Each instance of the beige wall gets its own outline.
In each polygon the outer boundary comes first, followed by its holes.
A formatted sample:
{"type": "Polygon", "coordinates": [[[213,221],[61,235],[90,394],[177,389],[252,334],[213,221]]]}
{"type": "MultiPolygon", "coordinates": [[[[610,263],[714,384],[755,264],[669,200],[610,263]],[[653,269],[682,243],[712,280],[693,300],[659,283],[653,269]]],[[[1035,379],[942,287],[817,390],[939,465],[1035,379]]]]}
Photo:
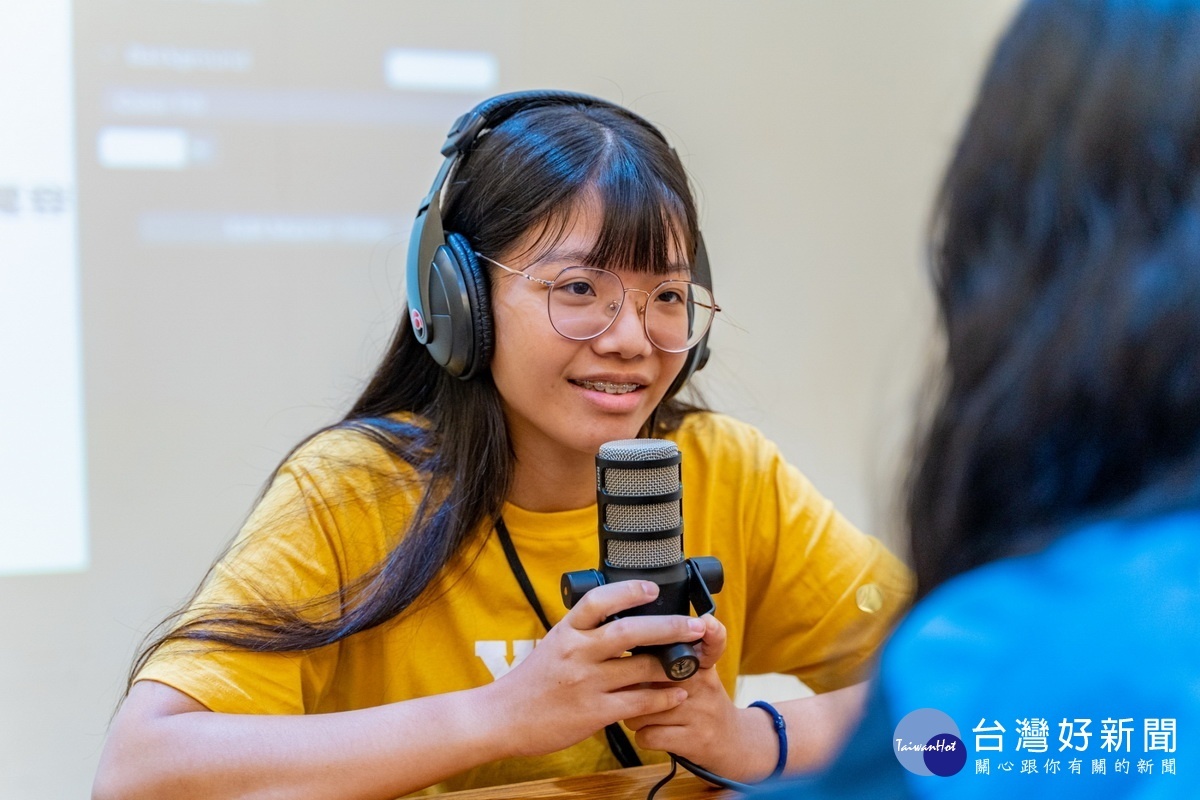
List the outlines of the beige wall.
{"type": "MultiPolygon", "coordinates": [[[[895,460],[908,429],[912,393],[932,321],[922,265],[923,233],[936,181],[967,107],[983,57],[1015,5],[1013,0],[829,0],[756,2],[610,0],[601,4],[521,0],[498,4],[444,2],[335,4],[341,15],[389,10],[386,23],[394,26],[401,7],[405,45],[421,30],[448,47],[447,27],[454,24],[467,47],[485,47],[495,35],[503,58],[500,90],[553,86],[594,93],[626,104],[661,126],[681,153],[696,183],[723,316],[713,333],[714,357],[701,379],[712,405],[760,425],[855,523],[890,539],[895,460]]],[[[322,258],[277,258],[257,268],[234,267],[218,250],[163,250],[153,269],[90,259],[88,247],[106,233],[85,222],[81,231],[92,563],[82,574],[0,578],[0,641],[0,797],[52,800],[84,797],[134,648],[148,629],[187,595],[237,526],[271,467],[296,439],[342,412],[385,342],[402,299],[400,265],[385,245],[322,258]]],[[[438,162],[441,124],[414,145],[375,155],[382,162],[403,162],[412,180],[394,188],[401,211],[424,192],[438,162]]],[[[121,203],[122,197],[88,197],[86,149],[81,146],[82,202],[121,203]]],[[[81,0],[80,25],[108,25],[81,0]]],[[[333,40],[328,52],[352,54],[362,43],[333,40]]],[[[80,102],[99,89],[82,79],[80,102]]],[[[272,189],[286,202],[287,185],[272,189]]]]}

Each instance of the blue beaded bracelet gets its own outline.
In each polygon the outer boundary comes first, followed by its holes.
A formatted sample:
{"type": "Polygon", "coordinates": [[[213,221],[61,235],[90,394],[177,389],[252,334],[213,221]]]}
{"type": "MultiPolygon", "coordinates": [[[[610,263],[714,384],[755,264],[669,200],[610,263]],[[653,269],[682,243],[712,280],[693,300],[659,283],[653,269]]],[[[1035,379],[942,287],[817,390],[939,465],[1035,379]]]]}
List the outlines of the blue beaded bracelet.
{"type": "Polygon", "coordinates": [[[776,765],[768,780],[779,777],[783,772],[786,766],[788,753],[788,742],[784,717],[769,703],[761,700],[750,703],[748,707],[757,707],[767,712],[772,718],[779,745],[779,753],[776,765]]]}

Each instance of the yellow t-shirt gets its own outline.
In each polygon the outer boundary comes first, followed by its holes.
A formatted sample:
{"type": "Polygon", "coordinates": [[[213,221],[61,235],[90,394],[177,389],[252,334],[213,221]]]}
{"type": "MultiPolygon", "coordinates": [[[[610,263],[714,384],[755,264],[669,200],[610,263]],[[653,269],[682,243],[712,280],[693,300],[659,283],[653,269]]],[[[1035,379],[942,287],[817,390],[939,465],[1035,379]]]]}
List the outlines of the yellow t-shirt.
{"type": "MultiPolygon", "coordinates": [[[[672,437],[682,453],[685,555],[715,555],[723,564],[726,583],[716,598],[716,615],[728,629],[728,646],[716,669],[732,697],[737,674],[792,673],[819,693],[863,680],[869,659],[907,603],[911,589],[909,571],[876,540],[856,531],[756,429],[720,414],[692,414],[672,437]],[[882,607],[872,613],[862,611],[855,592],[871,583],[882,597],[882,607]]],[[[172,643],[160,649],[136,677],[167,683],[217,712],[291,714],[352,710],[485,685],[514,667],[544,634],[493,534],[445,569],[426,594],[433,598],[389,623],[316,650],[297,654],[199,651],[193,643],[172,643]]],[[[316,436],[287,462],[198,597],[196,603],[307,599],[333,593],[380,561],[406,528],[422,488],[415,474],[361,434],[340,430],[316,436]]],[[[562,572],[598,567],[597,507],[539,514],[506,504],[502,514],[522,562],[552,624],[566,614],[558,590],[562,572]]],[[[602,733],[551,755],[499,761],[474,768],[428,789],[429,793],[618,768],[602,733]]],[[[665,754],[641,750],[644,763],[666,759],[665,754]]]]}

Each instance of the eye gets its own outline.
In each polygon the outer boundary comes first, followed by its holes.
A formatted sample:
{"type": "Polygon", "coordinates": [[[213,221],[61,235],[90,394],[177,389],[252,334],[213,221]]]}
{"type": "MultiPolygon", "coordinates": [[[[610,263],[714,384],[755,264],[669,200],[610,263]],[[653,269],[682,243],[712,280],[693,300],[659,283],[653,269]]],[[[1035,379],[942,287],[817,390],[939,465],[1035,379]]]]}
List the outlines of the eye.
{"type": "Polygon", "coordinates": [[[683,304],[686,300],[686,295],[684,291],[677,287],[667,287],[658,292],[655,298],[656,301],[666,304],[683,304]]]}
{"type": "Polygon", "coordinates": [[[568,295],[575,297],[594,296],[595,292],[593,286],[586,280],[575,278],[557,286],[558,290],[568,295]]]}

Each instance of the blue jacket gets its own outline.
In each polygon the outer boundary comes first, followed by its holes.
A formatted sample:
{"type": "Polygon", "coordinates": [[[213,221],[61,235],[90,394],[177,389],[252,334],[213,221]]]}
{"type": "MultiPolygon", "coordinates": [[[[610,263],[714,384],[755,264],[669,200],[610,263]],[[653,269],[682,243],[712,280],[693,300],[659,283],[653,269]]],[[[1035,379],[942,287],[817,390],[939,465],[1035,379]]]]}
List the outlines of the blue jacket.
{"type": "Polygon", "coordinates": [[[1042,552],[994,562],[948,581],[913,608],[886,645],[863,722],[831,770],[815,778],[780,785],[765,796],[777,798],[872,797],[969,798],[1011,797],[1096,798],[1200,798],[1200,512],[1189,511],[1140,520],[1113,521],[1085,526],[1058,539],[1042,552]],[[962,770],[952,776],[918,775],[900,766],[894,749],[900,723],[911,711],[937,708],[955,723],[966,754],[962,770]]]}

